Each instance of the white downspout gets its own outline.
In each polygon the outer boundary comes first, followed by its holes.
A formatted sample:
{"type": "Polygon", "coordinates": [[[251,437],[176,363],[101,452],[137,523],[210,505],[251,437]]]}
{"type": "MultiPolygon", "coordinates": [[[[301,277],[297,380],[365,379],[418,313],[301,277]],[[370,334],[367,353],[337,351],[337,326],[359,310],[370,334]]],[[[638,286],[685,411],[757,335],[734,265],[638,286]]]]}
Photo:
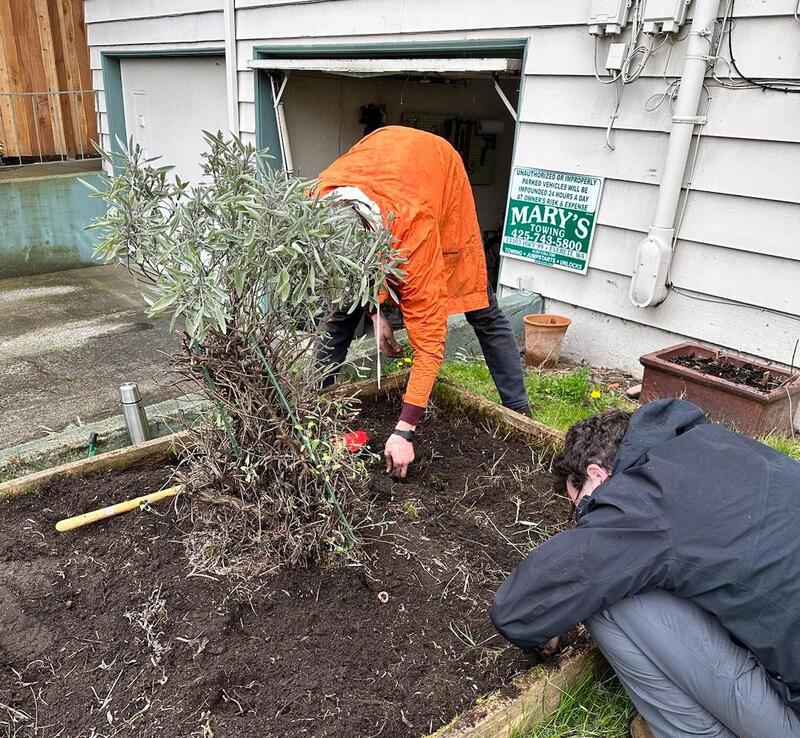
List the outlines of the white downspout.
{"type": "Polygon", "coordinates": [[[238,97],[237,42],[236,27],[235,0],[224,0],[223,12],[224,16],[225,48],[226,80],[228,123],[229,132],[236,137],[240,136],[238,97]]]}
{"type": "Polygon", "coordinates": [[[630,301],[637,307],[644,308],[660,304],[668,296],[667,279],[671,262],[675,223],[681,191],[695,127],[706,122],[698,115],[714,24],[720,0],[696,0],[677,100],[675,105],[665,162],[653,219],[646,238],[639,245],[629,293],[630,301]]]}

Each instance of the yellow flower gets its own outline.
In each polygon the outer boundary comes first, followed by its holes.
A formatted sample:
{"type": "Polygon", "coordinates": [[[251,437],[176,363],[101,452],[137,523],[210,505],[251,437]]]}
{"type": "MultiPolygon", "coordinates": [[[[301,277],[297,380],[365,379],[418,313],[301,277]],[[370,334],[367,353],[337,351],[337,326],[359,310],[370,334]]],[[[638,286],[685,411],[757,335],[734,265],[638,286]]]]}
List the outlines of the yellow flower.
{"type": "Polygon", "coordinates": [[[602,395],[602,394],[599,390],[595,389],[593,389],[590,395],[592,399],[599,399],[602,395]]]}
{"type": "Polygon", "coordinates": [[[404,361],[405,363],[410,364],[412,363],[412,359],[410,358],[405,358],[404,361]]]}

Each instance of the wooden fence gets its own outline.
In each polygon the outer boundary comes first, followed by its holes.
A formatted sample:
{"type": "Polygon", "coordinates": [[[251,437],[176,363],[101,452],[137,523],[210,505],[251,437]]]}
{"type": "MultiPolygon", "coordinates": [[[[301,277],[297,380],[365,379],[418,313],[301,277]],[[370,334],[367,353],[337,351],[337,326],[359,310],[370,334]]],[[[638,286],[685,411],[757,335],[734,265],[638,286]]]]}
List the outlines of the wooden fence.
{"type": "Polygon", "coordinates": [[[7,161],[24,163],[95,155],[92,144],[97,138],[97,124],[95,102],[83,14],[83,0],[0,0],[0,142],[4,150],[2,155],[7,161]]]}

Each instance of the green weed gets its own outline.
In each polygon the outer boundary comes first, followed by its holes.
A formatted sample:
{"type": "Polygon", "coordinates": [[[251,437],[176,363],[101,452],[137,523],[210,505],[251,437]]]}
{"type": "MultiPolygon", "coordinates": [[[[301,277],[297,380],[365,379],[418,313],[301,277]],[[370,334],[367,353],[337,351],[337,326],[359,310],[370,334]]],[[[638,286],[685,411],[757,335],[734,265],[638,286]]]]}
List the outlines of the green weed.
{"type": "Polygon", "coordinates": [[[531,732],[513,732],[510,738],[627,738],[629,725],[636,712],[620,683],[610,671],[599,677],[591,674],[586,676],[570,689],[564,692],[560,705],[551,718],[531,732]]]}
{"type": "Polygon", "coordinates": [[[768,445],[796,460],[800,461],[800,438],[792,438],[775,435],[770,435],[760,440],[768,445]]]}

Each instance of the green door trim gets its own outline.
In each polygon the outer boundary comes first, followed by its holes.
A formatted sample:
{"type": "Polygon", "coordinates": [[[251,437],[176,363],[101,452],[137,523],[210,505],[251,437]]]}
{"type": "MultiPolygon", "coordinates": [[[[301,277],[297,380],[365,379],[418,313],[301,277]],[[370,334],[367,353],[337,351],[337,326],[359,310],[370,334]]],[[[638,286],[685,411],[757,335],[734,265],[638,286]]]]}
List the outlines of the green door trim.
{"type": "MultiPolygon", "coordinates": [[[[529,37],[519,38],[458,40],[387,43],[360,43],[253,46],[253,58],[258,60],[296,58],[393,58],[421,56],[463,57],[486,56],[512,56],[525,59],[529,37]]],[[[283,166],[270,74],[264,69],[255,70],[254,96],[256,129],[256,147],[269,149],[276,166],[283,166]]],[[[516,133],[515,129],[514,151],[516,148],[516,133]]]]}
{"type": "Polygon", "coordinates": [[[101,52],[101,67],[111,152],[118,153],[127,145],[127,133],[125,121],[121,69],[121,58],[138,58],[196,56],[225,56],[225,47],[203,47],[190,49],[180,48],[152,50],[129,50],[107,51],[101,52]]]}

